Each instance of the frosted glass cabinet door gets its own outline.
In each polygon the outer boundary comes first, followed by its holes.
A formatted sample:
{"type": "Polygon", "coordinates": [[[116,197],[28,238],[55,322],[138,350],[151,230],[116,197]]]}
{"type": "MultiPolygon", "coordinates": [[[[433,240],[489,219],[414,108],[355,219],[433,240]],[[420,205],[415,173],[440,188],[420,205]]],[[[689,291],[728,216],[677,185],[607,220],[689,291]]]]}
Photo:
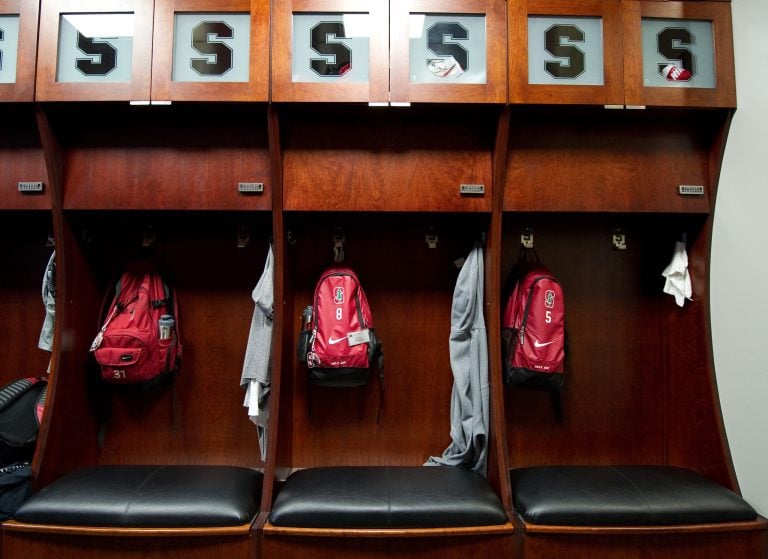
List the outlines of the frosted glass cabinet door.
{"type": "Polygon", "coordinates": [[[127,100],[137,102],[150,102],[152,18],[153,1],[146,0],[43,0],[41,4],[41,16],[36,98],[41,101],[68,100],[127,100]]]}
{"type": "Polygon", "coordinates": [[[622,69],[623,71],[620,3],[609,0],[587,0],[579,3],[566,0],[523,0],[509,4],[509,93],[511,103],[574,104],[591,104],[622,107],[624,99],[622,69]]]}
{"type": "Polygon", "coordinates": [[[654,18],[641,18],[643,62],[643,85],[654,87],[703,88],[715,89],[716,85],[713,34],[713,26],[711,21],[654,18]]]}
{"type": "Polygon", "coordinates": [[[272,14],[272,99],[276,101],[311,101],[387,103],[389,98],[388,40],[389,24],[387,0],[294,0],[274,4],[272,14]]]}
{"type": "Polygon", "coordinates": [[[571,85],[604,85],[603,42],[602,19],[597,17],[528,16],[528,84],[571,85]]]}
{"type": "Polygon", "coordinates": [[[626,102],[627,106],[735,107],[736,100],[731,15],[731,3],[712,1],[683,1],[649,2],[622,2],[622,13],[625,56],[624,67],[626,102]]]}
{"type": "Polygon", "coordinates": [[[61,14],[59,25],[59,38],[57,52],[56,83],[86,83],[90,84],[109,83],[130,83],[132,76],[133,32],[135,26],[133,13],[105,13],[101,14],[61,14]]]}
{"type": "Polygon", "coordinates": [[[25,2],[21,0],[0,0],[0,102],[7,101],[33,101],[38,18],[39,6],[37,2],[25,2]]]}
{"type": "Polygon", "coordinates": [[[16,83],[17,69],[17,62],[19,46],[19,15],[0,15],[0,84],[16,83]]]}
{"type": "Polygon", "coordinates": [[[152,102],[157,103],[177,100],[204,101],[267,101],[269,85],[269,0],[155,0],[155,9],[152,72],[152,102]]]}
{"type": "Polygon", "coordinates": [[[506,67],[504,63],[506,50],[505,4],[496,0],[476,1],[392,0],[390,18],[390,56],[389,60],[392,103],[427,102],[459,102],[500,103],[506,101],[506,67]]]}

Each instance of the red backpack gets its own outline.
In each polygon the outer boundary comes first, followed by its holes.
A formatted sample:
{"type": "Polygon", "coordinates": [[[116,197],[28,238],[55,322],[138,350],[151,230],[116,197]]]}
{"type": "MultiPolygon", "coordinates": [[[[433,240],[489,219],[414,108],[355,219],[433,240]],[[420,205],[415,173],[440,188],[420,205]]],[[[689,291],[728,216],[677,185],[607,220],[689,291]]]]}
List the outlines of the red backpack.
{"type": "Polygon", "coordinates": [[[177,300],[174,289],[167,284],[151,263],[141,262],[132,265],[125,271],[116,286],[115,293],[101,328],[94,341],[91,348],[101,369],[101,376],[104,381],[112,384],[149,386],[171,377],[179,367],[182,349],[179,337],[179,318],[177,300]]]}
{"type": "MultiPolygon", "coordinates": [[[[510,385],[550,390],[556,393],[562,388],[564,381],[563,375],[567,341],[565,326],[565,305],[562,287],[552,273],[536,259],[531,263],[522,256],[518,279],[508,299],[502,320],[502,333],[504,353],[504,366],[505,382],[510,385]]],[[[559,405],[555,405],[559,417],[559,405]]]]}
{"type": "Polygon", "coordinates": [[[345,267],[332,267],[325,270],[316,284],[312,309],[309,321],[305,326],[308,337],[304,353],[310,373],[310,382],[317,385],[343,387],[360,386],[368,382],[370,368],[376,362],[380,370],[383,361],[380,344],[374,332],[374,325],[369,303],[355,272],[345,267]]]}

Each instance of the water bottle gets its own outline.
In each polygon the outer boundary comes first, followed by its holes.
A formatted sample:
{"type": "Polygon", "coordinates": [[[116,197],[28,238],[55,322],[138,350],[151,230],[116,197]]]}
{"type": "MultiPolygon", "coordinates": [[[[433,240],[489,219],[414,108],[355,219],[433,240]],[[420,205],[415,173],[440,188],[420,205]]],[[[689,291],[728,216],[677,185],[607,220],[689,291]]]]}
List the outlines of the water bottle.
{"type": "Polygon", "coordinates": [[[165,314],[160,317],[158,322],[159,328],[159,338],[164,340],[165,339],[170,339],[173,335],[175,324],[174,318],[171,315],[165,314]]]}
{"type": "Polygon", "coordinates": [[[300,362],[306,362],[306,355],[309,349],[309,341],[311,330],[312,306],[307,306],[302,313],[302,327],[299,335],[297,351],[297,357],[300,362]]]}

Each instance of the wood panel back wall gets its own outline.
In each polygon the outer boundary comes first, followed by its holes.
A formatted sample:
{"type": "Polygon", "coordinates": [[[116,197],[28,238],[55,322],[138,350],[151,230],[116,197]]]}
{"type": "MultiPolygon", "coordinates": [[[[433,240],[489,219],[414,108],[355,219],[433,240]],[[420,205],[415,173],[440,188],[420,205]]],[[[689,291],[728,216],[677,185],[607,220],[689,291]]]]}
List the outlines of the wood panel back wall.
{"type": "Polygon", "coordinates": [[[694,111],[661,109],[640,111],[611,111],[600,108],[546,107],[513,108],[511,115],[509,154],[507,164],[507,185],[504,195],[504,209],[510,211],[683,212],[708,212],[714,199],[714,185],[698,197],[683,197],[678,194],[678,185],[710,185],[709,158],[712,144],[727,117],[727,111],[694,111]]]}
{"type": "MultiPolygon", "coordinates": [[[[685,312],[668,307],[661,272],[668,263],[681,229],[695,231],[703,222],[703,216],[681,216],[608,214],[523,214],[506,216],[502,270],[510,271],[516,261],[522,227],[531,227],[534,232],[536,251],[542,260],[560,280],[564,289],[569,347],[566,365],[566,385],[563,391],[564,422],[556,423],[547,393],[506,387],[505,391],[507,411],[507,434],[511,466],[546,464],[666,464],[668,419],[666,402],[670,371],[666,367],[668,335],[663,326],[666,312],[685,312]],[[625,251],[612,248],[612,231],[621,226],[628,241],[625,251]]],[[[701,332],[692,327],[688,343],[695,344],[701,332]]]]}
{"type": "Polygon", "coordinates": [[[271,210],[270,167],[265,108],[260,105],[207,105],[185,104],[168,107],[137,107],[109,104],[64,104],[46,107],[51,124],[64,150],[64,209],[84,209],[265,210],[271,210]],[[238,192],[239,182],[260,182],[265,184],[264,193],[259,195],[244,195],[238,192]]]}
{"type": "Polygon", "coordinates": [[[596,108],[511,109],[510,142],[504,200],[502,271],[509,273],[517,257],[522,229],[532,227],[538,253],[564,282],[570,342],[564,403],[565,423],[555,424],[547,396],[506,389],[506,400],[510,465],[569,464],[667,463],[695,469],[731,488],[735,485],[719,414],[711,358],[707,305],[709,242],[720,155],[730,116],[728,111],[671,111],[663,109],[615,112],[596,108]],[[686,239],[695,297],[680,310],[670,296],[662,295],[662,271],[671,259],[676,240],[686,239]],[[618,229],[627,237],[627,250],[611,250],[612,234],[618,229]],[[678,192],[679,185],[700,185],[704,194],[686,197],[678,192]]]}
{"type": "Polygon", "coordinates": [[[48,182],[43,152],[35,120],[34,112],[31,106],[18,104],[5,104],[0,107],[0,117],[3,123],[3,133],[0,137],[0,193],[0,210],[30,210],[34,209],[51,211],[52,206],[51,201],[50,184],[45,184],[41,193],[20,194],[18,190],[18,182],[48,182]]]}
{"type": "MultiPolygon", "coordinates": [[[[93,382],[92,395],[94,412],[107,414],[106,437],[99,455],[99,463],[112,464],[149,463],[258,465],[258,445],[255,430],[242,406],[243,394],[239,382],[253,307],[250,295],[263,267],[271,225],[265,215],[225,212],[208,215],[197,212],[109,213],[106,221],[104,213],[70,212],[69,217],[81,237],[89,240],[81,247],[102,294],[111,290],[125,264],[137,258],[148,257],[159,264],[179,293],[181,334],[184,348],[181,369],[173,385],[145,391],[118,390],[96,379],[99,372],[90,356],[84,365],[93,382]],[[242,225],[251,229],[252,242],[246,247],[237,247],[237,232],[242,225]],[[142,248],[142,237],[147,224],[151,224],[157,240],[152,248],[142,248]]],[[[81,334],[86,338],[96,334],[99,318],[92,314],[92,329],[81,334]]]]}
{"type": "Polygon", "coordinates": [[[497,107],[451,107],[419,106],[406,109],[393,109],[358,107],[324,107],[323,111],[300,106],[282,113],[284,158],[285,210],[346,211],[458,212],[491,211],[491,153],[498,112],[497,107]],[[477,197],[460,197],[460,184],[483,184],[486,195],[477,197]]]}
{"type": "Polygon", "coordinates": [[[344,264],[356,269],[371,306],[376,332],[383,344],[385,392],[381,421],[377,423],[379,403],[379,380],[374,372],[366,387],[347,389],[308,387],[307,367],[293,358],[289,392],[282,392],[292,411],[291,421],[281,424],[281,445],[291,446],[290,465],[294,467],[333,465],[420,465],[431,455],[440,455],[450,441],[449,406],[453,379],[449,358],[449,341],[452,298],[458,271],[453,260],[465,257],[487,227],[488,215],[325,214],[288,213],[285,221],[295,243],[287,248],[292,272],[288,291],[296,317],[286,321],[294,334],[290,345],[294,355],[300,325],[299,314],[306,305],[311,304],[316,280],[333,258],[333,234],[336,226],[344,227],[346,240],[344,264]],[[424,237],[430,230],[438,234],[437,248],[429,248],[424,237]]]}
{"type": "Polygon", "coordinates": [[[62,240],[66,250],[65,282],[71,295],[65,303],[57,394],[39,481],[44,484],[78,466],[113,463],[174,463],[260,465],[257,435],[242,406],[243,392],[239,384],[253,304],[249,295],[261,272],[271,234],[271,175],[265,107],[256,105],[183,105],[162,108],[119,105],[56,104],[44,106],[48,131],[53,140],[51,161],[60,161],[59,186],[63,201],[62,240]],[[177,286],[182,307],[183,360],[174,395],[170,387],[141,394],[118,394],[93,379],[96,368],[88,349],[99,326],[99,315],[105,292],[111,289],[125,263],[145,252],[152,252],[177,286]],[[243,194],[237,191],[239,182],[263,182],[264,194],[243,194]],[[250,244],[245,248],[236,247],[242,226],[250,230],[250,244]],[[103,448],[97,448],[97,432],[109,414],[103,448]],[[157,237],[154,249],[142,249],[143,236],[149,232],[157,237]]]}
{"type": "Polygon", "coordinates": [[[37,347],[45,316],[45,310],[41,294],[43,276],[53,248],[47,245],[48,237],[52,232],[51,212],[39,211],[8,212],[0,210],[0,251],[6,263],[0,276],[0,360],[0,387],[19,377],[38,376],[46,374],[51,354],[37,347]]]}

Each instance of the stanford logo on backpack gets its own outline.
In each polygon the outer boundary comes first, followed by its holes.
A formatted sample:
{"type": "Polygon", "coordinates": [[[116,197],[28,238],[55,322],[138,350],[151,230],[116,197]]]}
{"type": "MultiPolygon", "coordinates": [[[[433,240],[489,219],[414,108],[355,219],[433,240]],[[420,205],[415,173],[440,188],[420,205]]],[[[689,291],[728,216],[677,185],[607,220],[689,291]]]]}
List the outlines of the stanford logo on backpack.
{"type": "MultiPolygon", "coordinates": [[[[563,385],[564,364],[567,342],[565,326],[565,308],[562,288],[559,282],[545,266],[537,261],[527,263],[521,255],[520,274],[512,292],[509,296],[502,320],[502,330],[505,380],[509,385],[543,389],[558,392],[563,385]]],[[[556,404],[556,411],[559,415],[559,404],[556,404]]]]}
{"type": "Polygon", "coordinates": [[[173,375],[178,368],[181,356],[181,349],[178,307],[174,289],[168,285],[150,263],[143,262],[132,265],[125,271],[117,285],[101,329],[94,340],[91,350],[100,366],[102,379],[113,384],[150,386],[173,375]]]}

